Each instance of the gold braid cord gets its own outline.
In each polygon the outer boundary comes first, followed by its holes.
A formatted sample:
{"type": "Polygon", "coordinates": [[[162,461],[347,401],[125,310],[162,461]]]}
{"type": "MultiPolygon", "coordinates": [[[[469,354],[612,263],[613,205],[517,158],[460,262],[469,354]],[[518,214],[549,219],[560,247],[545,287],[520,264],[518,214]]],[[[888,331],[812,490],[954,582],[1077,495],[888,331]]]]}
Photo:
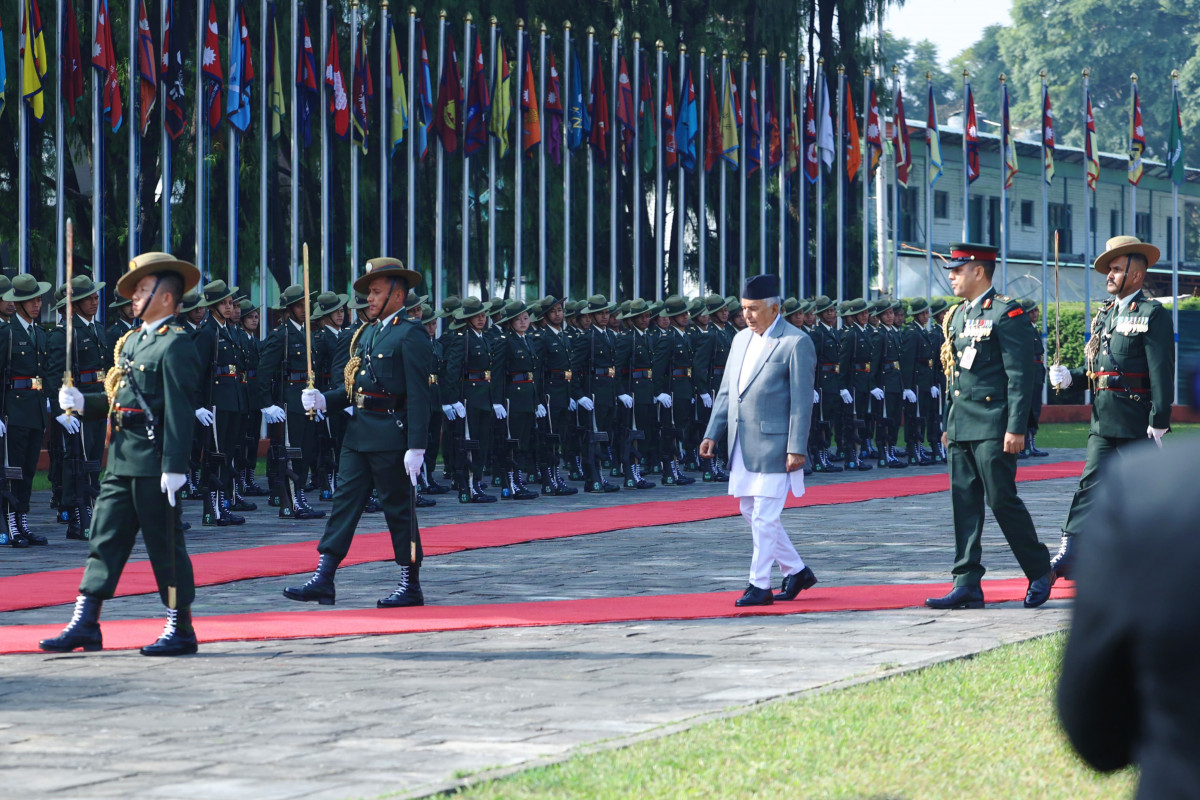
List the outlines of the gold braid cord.
{"type": "Polygon", "coordinates": [[[105,391],[109,401],[110,409],[110,415],[115,405],[117,392],[121,381],[125,375],[124,370],[120,367],[121,353],[126,340],[134,333],[136,329],[132,329],[124,334],[116,343],[113,353],[113,368],[109,370],[104,381],[105,391]]]}
{"type": "Polygon", "coordinates": [[[1094,373],[1096,359],[1099,353],[1100,343],[1100,332],[1102,331],[1109,307],[1104,307],[1097,312],[1091,323],[1091,335],[1084,349],[1086,367],[1089,377],[1094,373]]]}
{"type": "Polygon", "coordinates": [[[361,358],[356,352],[356,347],[360,336],[368,326],[362,324],[354,334],[349,346],[349,352],[352,354],[345,367],[343,375],[346,394],[349,399],[353,400],[355,377],[361,364],[361,358]]]}
{"type": "Polygon", "coordinates": [[[963,304],[960,303],[952,307],[947,313],[943,320],[942,326],[944,339],[940,351],[940,358],[945,376],[948,378],[952,375],[955,364],[954,351],[954,344],[950,334],[950,329],[951,321],[954,315],[963,304]]]}

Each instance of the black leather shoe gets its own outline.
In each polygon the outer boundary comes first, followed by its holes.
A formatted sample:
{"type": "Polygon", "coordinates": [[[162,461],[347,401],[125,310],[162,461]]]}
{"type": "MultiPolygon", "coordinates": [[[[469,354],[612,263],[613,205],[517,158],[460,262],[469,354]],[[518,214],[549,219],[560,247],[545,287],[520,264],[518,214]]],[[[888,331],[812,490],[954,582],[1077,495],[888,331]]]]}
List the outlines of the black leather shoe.
{"type": "Polygon", "coordinates": [[[58,637],[43,640],[38,644],[41,650],[51,652],[69,652],[79,649],[90,652],[102,650],[102,637],[98,619],[102,604],[101,600],[83,595],[78,595],[72,619],[58,637]]]}
{"type": "Polygon", "coordinates": [[[47,537],[31,532],[28,536],[31,545],[38,546],[44,546],[48,545],[48,541],[47,537]]]}
{"type": "Polygon", "coordinates": [[[1052,587],[1056,579],[1055,571],[1051,570],[1042,576],[1030,582],[1024,604],[1025,608],[1035,608],[1044,604],[1050,597],[1052,587]]]}
{"type": "Polygon", "coordinates": [[[751,584],[747,588],[742,597],[735,602],[736,607],[759,606],[773,605],[773,596],[770,589],[764,589],[756,587],[751,584]]]}
{"type": "Polygon", "coordinates": [[[283,591],[283,596],[289,599],[304,602],[316,601],[321,605],[335,605],[336,595],[334,575],[341,560],[332,555],[322,553],[316,570],[311,578],[304,584],[298,587],[286,587],[283,591]]]}
{"type": "Polygon", "coordinates": [[[377,601],[377,608],[390,608],[424,606],[423,594],[419,582],[419,566],[400,566],[400,579],[396,589],[386,597],[377,601]]]}
{"type": "Polygon", "coordinates": [[[19,532],[14,532],[10,538],[10,545],[15,548],[28,548],[31,544],[28,536],[19,532]]]}
{"type": "Polygon", "coordinates": [[[256,503],[250,502],[240,495],[235,495],[235,500],[233,504],[231,504],[229,510],[234,512],[247,511],[255,511],[259,508],[256,503]]]}
{"type": "MultiPolygon", "coordinates": [[[[466,502],[477,504],[482,504],[497,502],[497,497],[481,492],[472,492],[470,497],[466,502]]],[[[460,495],[460,502],[462,502],[462,498],[460,495]]]]}
{"type": "Polygon", "coordinates": [[[383,511],[382,506],[376,497],[370,497],[366,502],[364,508],[364,513],[379,513],[383,511]]]}
{"type": "Polygon", "coordinates": [[[773,600],[791,601],[802,591],[808,589],[817,584],[818,580],[812,570],[807,566],[799,572],[784,577],[780,592],[775,594],[773,600]]]}
{"type": "Polygon", "coordinates": [[[197,638],[191,626],[190,608],[186,607],[175,610],[169,610],[167,622],[161,635],[155,642],[140,649],[140,653],[145,656],[168,657],[195,654],[198,650],[197,638]]]}
{"type": "Polygon", "coordinates": [[[438,504],[435,500],[427,498],[419,493],[414,495],[414,504],[416,508],[425,508],[434,507],[438,504]]]}
{"type": "Polygon", "coordinates": [[[984,596],[980,586],[956,586],[945,596],[938,598],[929,598],[925,600],[925,605],[930,608],[939,610],[962,609],[980,609],[984,607],[984,596]]]}
{"type": "Polygon", "coordinates": [[[448,493],[450,490],[446,487],[430,479],[427,483],[425,494],[439,495],[448,493]]]}

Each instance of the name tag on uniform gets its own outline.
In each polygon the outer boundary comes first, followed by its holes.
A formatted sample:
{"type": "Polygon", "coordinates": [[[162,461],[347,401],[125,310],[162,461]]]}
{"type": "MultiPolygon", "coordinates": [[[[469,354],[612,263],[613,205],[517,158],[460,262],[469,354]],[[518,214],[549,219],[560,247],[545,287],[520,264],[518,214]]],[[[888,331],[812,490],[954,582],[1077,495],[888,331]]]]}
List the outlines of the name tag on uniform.
{"type": "Polygon", "coordinates": [[[970,338],[978,341],[991,335],[992,331],[993,321],[989,319],[973,319],[966,320],[963,332],[964,337],[970,338]]]}
{"type": "Polygon", "coordinates": [[[1116,332],[1126,335],[1134,335],[1147,332],[1149,319],[1146,317],[1122,317],[1118,322],[1115,328],[1116,332]]]}
{"type": "Polygon", "coordinates": [[[977,353],[976,349],[973,345],[963,349],[959,364],[960,368],[966,370],[970,370],[976,357],[977,353]]]}

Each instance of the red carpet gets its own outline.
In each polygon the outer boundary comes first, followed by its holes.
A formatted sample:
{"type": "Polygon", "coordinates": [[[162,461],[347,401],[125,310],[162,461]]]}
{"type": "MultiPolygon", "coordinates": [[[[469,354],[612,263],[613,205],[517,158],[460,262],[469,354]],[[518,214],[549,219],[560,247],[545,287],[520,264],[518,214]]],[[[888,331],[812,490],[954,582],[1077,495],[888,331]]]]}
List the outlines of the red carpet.
{"type": "MultiPolygon", "coordinates": [[[[816,587],[803,593],[796,601],[745,609],[734,607],[738,592],[457,606],[431,606],[399,610],[364,609],[288,611],[197,618],[194,623],[201,642],[302,639],[358,635],[378,635],[500,628],[665,620],[689,620],[842,611],[873,611],[923,606],[924,598],[944,594],[951,584],[902,584],[886,585],[816,587]]],[[[105,650],[136,649],[154,640],[162,631],[163,617],[102,622],[105,650]]],[[[0,626],[0,654],[37,652],[37,641],[59,634],[65,621],[56,625],[0,626]]],[[[985,600],[994,603],[1024,600],[1028,582],[1023,579],[984,581],[985,600]]],[[[1074,597],[1073,585],[1057,586],[1052,595],[1057,599],[1074,597]]]]}
{"type": "MultiPolygon", "coordinates": [[[[431,526],[422,530],[426,556],[613,531],[738,516],[737,499],[724,495],[714,497],[679,500],[646,501],[611,507],[524,517],[507,517],[477,522],[431,526]]],[[[197,586],[309,572],[316,563],[316,540],[192,555],[197,586]]],[[[804,498],[789,497],[787,508],[853,503],[869,500],[929,494],[948,490],[948,476],[941,474],[897,477],[808,487],[804,498]]],[[[83,567],[0,578],[0,612],[74,602],[83,567]]],[[[388,533],[358,534],[343,566],[393,559],[388,533]]],[[[128,563],[117,591],[118,596],[140,595],[157,591],[148,560],[128,563]]],[[[1084,462],[1060,462],[1018,468],[1018,482],[1078,477],[1084,462]]]]}

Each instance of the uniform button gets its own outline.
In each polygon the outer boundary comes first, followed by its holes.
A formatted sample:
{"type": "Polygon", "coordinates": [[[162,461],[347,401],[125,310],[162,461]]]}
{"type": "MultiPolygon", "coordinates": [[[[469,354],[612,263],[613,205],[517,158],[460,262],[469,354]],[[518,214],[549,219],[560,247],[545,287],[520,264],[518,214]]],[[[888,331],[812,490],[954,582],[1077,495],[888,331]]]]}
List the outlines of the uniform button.
{"type": "Polygon", "coordinates": [[[960,395],[960,391],[959,390],[955,390],[954,392],[954,396],[956,396],[956,397],[960,395]]]}
{"type": "Polygon", "coordinates": [[[985,401],[990,402],[991,398],[990,396],[985,396],[985,401]]]}
{"type": "Polygon", "coordinates": [[[362,370],[360,374],[362,375],[366,375],[367,373],[367,371],[366,370],[362,370]]]}
{"type": "Polygon", "coordinates": [[[383,354],[377,354],[377,356],[376,357],[380,359],[383,357],[383,354]]]}
{"type": "Polygon", "coordinates": [[[959,377],[961,376],[961,372],[959,371],[955,371],[955,377],[959,377]]]}

